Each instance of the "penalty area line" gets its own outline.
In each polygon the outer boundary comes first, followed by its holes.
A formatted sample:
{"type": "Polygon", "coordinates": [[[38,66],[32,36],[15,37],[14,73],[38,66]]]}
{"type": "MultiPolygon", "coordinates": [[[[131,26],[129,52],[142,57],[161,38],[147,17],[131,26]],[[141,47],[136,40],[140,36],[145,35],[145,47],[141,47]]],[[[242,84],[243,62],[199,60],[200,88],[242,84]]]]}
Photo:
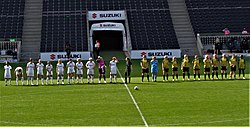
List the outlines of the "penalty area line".
{"type": "Polygon", "coordinates": [[[118,68],[117,67],[117,71],[121,78],[123,82],[123,83],[127,90],[131,98],[139,113],[144,123],[145,127],[148,127],[148,124],[143,114],[140,109],[140,108],[137,103],[129,88],[128,87],[128,86],[125,82],[125,81],[120,72],[118,68]]]}

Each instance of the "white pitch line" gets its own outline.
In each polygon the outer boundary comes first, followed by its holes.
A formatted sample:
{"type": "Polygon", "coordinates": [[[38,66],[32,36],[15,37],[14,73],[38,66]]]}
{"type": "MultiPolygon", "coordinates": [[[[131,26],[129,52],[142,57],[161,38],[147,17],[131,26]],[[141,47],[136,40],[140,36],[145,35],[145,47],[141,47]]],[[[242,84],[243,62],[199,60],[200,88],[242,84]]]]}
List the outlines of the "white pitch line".
{"type": "Polygon", "coordinates": [[[145,127],[148,127],[147,121],[146,120],[138,105],[136,101],[129,88],[128,87],[128,86],[125,82],[125,81],[120,72],[118,68],[117,69],[118,73],[120,76],[124,84],[124,85],[126,88],[130,96],[134,103],[134,104],[136,107],[145,125],[145,127]]]}
{"type": "Polygon", "coordinates": [[[157,125],[155,126],[181,126],[192,125],[190,126],[195,125],[203,124],[207,124],[211,123],[209,124],[218,123],[222,123],[231,122],[240,121],[249,120],[249,118],[244,118],[240,119],[228,120],[215,121],[201,122],[194,123],[196,122],[192,123],[181,123],[171,124],[157,125]]]}

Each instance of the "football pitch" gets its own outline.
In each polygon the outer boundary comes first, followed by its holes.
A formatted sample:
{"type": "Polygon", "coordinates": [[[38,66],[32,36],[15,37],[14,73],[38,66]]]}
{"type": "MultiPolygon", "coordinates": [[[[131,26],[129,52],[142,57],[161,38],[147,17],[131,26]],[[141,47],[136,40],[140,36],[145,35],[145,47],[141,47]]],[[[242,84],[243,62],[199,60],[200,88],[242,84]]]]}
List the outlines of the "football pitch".
{"type": "MultiPolygon", "coordinates": [[[[0,126],[89,126],[249,126],[249,75],[247,75],[247,80],[231,80],[199,81],[174,81],[162,82],[162,77],[158,77],[158,82],[141,82],[141,77],[132,77],[132,84],[125,85],[120,77],[117,84],[80,84],[68,85],[32,86],[5,86],[3,81],[0,81],[0,126]],[[134,86],[138,86],[140,90],[134,90],[134,86]]],[[[16,84],[13,80],[12,84],[16,84]]]]}

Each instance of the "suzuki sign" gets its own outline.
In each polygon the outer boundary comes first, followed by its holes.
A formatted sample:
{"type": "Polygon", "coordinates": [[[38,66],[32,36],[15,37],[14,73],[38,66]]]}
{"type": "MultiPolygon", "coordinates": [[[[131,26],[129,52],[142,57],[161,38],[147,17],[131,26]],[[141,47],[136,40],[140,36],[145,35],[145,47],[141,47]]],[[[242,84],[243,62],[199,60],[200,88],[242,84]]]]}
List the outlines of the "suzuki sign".
{"type": "MultiPolygon", "coordinates": [[[[51,52],[49,53],[45,52],[47,53],[42,53],[40,54],[42,62],[43,61],[58,61],[56,60],[61,59],[63,61],[69,60],[68,59],[66,53],[67,52],[51,52]]],[[[83,60],[88,60],[90,56],[90,52],[72,52],[70,56],[70,58],[74,59],[72,60],[78,60],[76,59],[81,58],[83,60]]]]}
{"type": "Polygon", "coordinates": [[[172,58],[174,56],[178,57],[176,58],[181,58],[181,50],[179,49],[170,49],[172,50],[167,49],[165,50],[132,50],[131,53],[131,58],[134,59],[141,59],[143,55],[147,55],[145,56],[149,59],[151,59],[151,57],[156,56],[158,58],[164,58],[164,56],[168,56],[168,58],[172,58]]]}
{"type": "Polygon", "coordinates": [[[125,12],[123,11],[89,11],[88,14],[88,18],[90,21],[97,20],[125,20],[125,12]]]}

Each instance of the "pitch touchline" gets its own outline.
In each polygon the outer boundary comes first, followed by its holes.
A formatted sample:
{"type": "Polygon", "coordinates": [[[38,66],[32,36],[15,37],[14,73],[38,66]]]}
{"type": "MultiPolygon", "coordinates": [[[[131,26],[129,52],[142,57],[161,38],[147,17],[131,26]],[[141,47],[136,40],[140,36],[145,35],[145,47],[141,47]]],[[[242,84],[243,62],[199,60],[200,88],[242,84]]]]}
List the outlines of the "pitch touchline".
{"type": "MultiPolygon", "coordinates": [[[[193,125],[201,124],[216,123],[220,123],[231,122],[238,121],[249,120],[249,118],[243,118],[241,119],[227,120],[216,121],[204,122],[200,122],[194,123],[196,122],[192,123],[182,123],[174,124],[170,124],[158,125],[161,126],[178,126],[193,125]]],[[[157,124],[156,126],[158,126],[157,124]]]]}
{"type": "Polygon", "coordinates": [[[117,71],[121,78],[124,84],[124,85],[126,88],[130,96],[134,103],[134,104],[136,107],[144,123],[146,127],[148,127],[147,121],[146,120],[139,107],[137,103],[130,90],[125,82],[125,81],[120,72],[118,68],[117,67],[117,71]]]}

